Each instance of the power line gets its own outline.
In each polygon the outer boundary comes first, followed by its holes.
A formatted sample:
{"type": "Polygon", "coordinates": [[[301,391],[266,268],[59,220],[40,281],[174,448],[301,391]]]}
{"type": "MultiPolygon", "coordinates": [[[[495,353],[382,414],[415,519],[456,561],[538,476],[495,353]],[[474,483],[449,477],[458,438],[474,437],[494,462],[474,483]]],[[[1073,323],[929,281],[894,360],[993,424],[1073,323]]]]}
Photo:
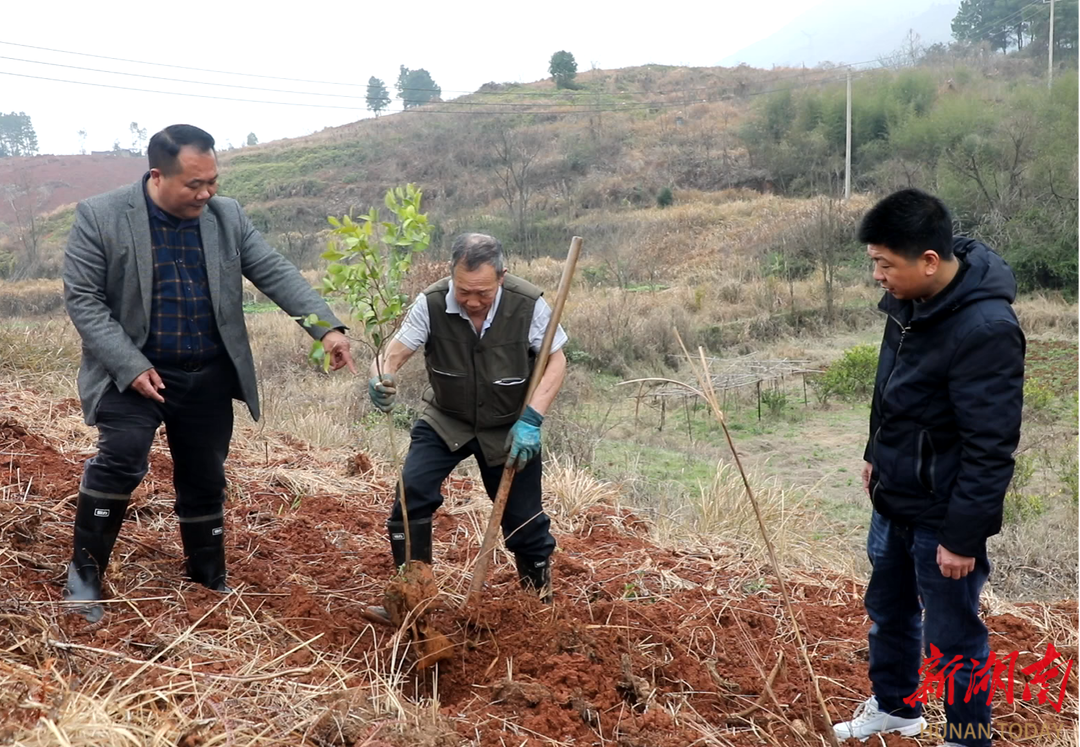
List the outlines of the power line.
{"type": "MultiPolygon", "coordinates": [[[[227,71],[124,58],[38,46],[0,40],[0,45],[5,45],[51,52],[134,64],[147,65],[216,74],[260,78],[264,79],[348,87],[366,87],[367,83],[346,83],[338,81],[330,81],[273,76],[243,72],[227,71]]],[[[531,95],[560,96],[595,95],[591,92],[583,91],[560,91],[558,92],[517,92],[517,95],[527,94],[531,95]]],[[[493,91],[444,90],[445,93],[459,93],[465,95],[478,94],[497,95],[511,92],[493,91]]],[[[423,92],[433,92],[443,89],[425,88],[404,88],[400,90],[423,92]]],[[[652,91],[625,91],[621,93],[635,94],[656,93],[652,91]]],[[[689,90],[706,90],[706,86],[699,89],[686,89],[689,90]]],[[[116,74],[136,75],[132,73],[118,73],[116,74]]],[[[167,78],[158,78],[164,80],[174,80],[167,78]]],[[[254,89],[258,90],[276,90],[274,89],[254,89]]],[[[39,63],[43,64],[60,64],[58,63],[39,63]]],[[[155,76],[141,76],[151,78],[155,76]]],[[[65,65],[59,65],[65,67],[72,67],[65,65]]]]}
{"type": "MultiPolygon", "coordinates": [[[[218,70],[123,58],[18,43],[0,40],[0,45],[5,45],[91,58],[217,74],[337,86],[366,88],[367,83],[349,83],[271,76],[252,73],[218,70]]],[[[0,58],[23,62],[159,80],[274,92],[349,98],[365,98],[361,96],[334,94],[321,94],[200,81],[193,81],[120,71],[103,70],[72,65],[10,57],[0,58]]],[[[464,95],[517,96],[528,96],[558,98],[571,97],[595,97],[597,91],[470,91],[428,88],[404,87],[400,91],[455,93],[464,95]]],[[[669,95],[714,90],[716,85],[676,89],[671,91],[616,91],[620,95],[669,95]]],[[[771,78],[770,83],[801,77],[818,72],[823,72],[876,63],[879,59],[838,65],[828,70],[813,69],[802,71],[796,74],[771,78]]],[[[1033,1],[1032,5],[1041,4],[1033,1]]]]}
{"type": "Polygon", "coordinates": [[[6,45],[51,52],[122,62],[202,72],[277,80],[328,85],[357,87],[365,84],[291,78],[239,72],[232,72],[164,63],[123,58],[37,46],[0,40],[0,45],[6,45]]]}
{"type": "MultiPolygon", "coordinates": [[[[18,62],[42,65],[113,75],[119,75],[168,82],[229,88],[296,95],[338,98],[361,101],[366,101],[367,96],[362,96],[269,88],[223,83],[196,81],[195,80],[158,76],[122,71],[116,71],[59,63],[26,59],[0,55],[0,59],[18,62]]],[[[492,102],[474,102],[458,101],[455,105],[470,106],[487,106],[492,102]]],[[[508,102],[499,105],[515,107],[531,107],[535,104],[508,102]]],[[[592,103],[564,103],[559,106],[592,106],[592,103]]],[[[408,91],[435,89],[416,89],[404,88],[408,91]]]]}
{"type": "MultiPolygon", "coordinates": [[[[144,93],[181,96],[242,103],[250,103],[359,111],[365,111],[364,107],[355,107],[314,103],[259,100],[175,91],[163,91],[102,83],[61,79],[0,70],[0,75],[5,75],[31,79],[144,93]]],[[[674,106],[685,106],[695,102],[634,103],[614,108],[600,108],[569,105],[564,106],[592,112],[615,112],[657,108],[670,108],[674,106]]],[[[474,111],[462,110],[462,113],[492,114],[508,113],[504,110],[474,111]]],[[[481,102],[441,102],[445,105],[461,106],[466,105],[475,105],[481,102]]],[[[533,110],[527,113],[558,114],[565,112],[553,109],[551,110],[533,110]]],[[[488,104],[488,106],[515,106],[512,104],[488,104]]]]}
{"type": "MultiPolygon", "coordinates": [[[[76,85],[82,85],[144,93],[181,96],[233,102],[345,110],[350,111],[364,111],[365,108],[324,104],[259,100],[174,91],[164,91],[85,81],[67,80],[0,70],[0,75],[4,75],[76,85]]],[[[616,107],[590,107],[565,105],[563,109],[535,109],[524,113],[545,114],[594,113],[609,113],[686,107],[698,103],[705,103],[704,98],[671,102],[657,102],[631,103],[616,107]]],[[[466,109],[436,109],[429,107],[405,110],[407,112],[428,113],[481,114],[504,114],[509,113],[504,109],[474,110],[466,109]]],[[[749,97],[793,90],[805,87],[801,85],[787,88],[750,92],[743,95],[749,97]]],[[[469,105],[478,102],[442,102],[442,106],[456,106],[469,105]]],[[[827,83],[840,78],[824,79],[818,83],[827,83]]],[[[510,105],[489,104],[489,106],[508,106],[510,105]]]]}
{"type": "MultiPolygon", "coordinates": [[[[681,108],[700,103],[708,103],[709,99],[693,97],[675,101],[651,102],[625,102],[615,105],[599,106],[592,104],[559,103],[557,109],[535,109],[536,104],[514,103],[445,101],[403,110],[404,112],[474,114],[504,114],[509,113],[505,107],[531,107],[525,114],[566,114],[575,108],[582,112],[613,113],[632,111],[681,108]],[[505,108],[483,110],[453,109],[435,109],[431,107],[440,105],[450,107],[494,106],[505,108]]],[[[0,75],[4,75],[76,85],[82,85],[144,93],[181,96],[233,102],[332,109],[351,111],[366,111],[361,107],[301,102],[271,101],[175,91],[166,91],[131,87],[105,83],[61,79],[0,70],[0,75]]],[[[844,79],[844,76],[832,76],[787,87],[737,93],[734,86],[688,89],[683,90],[707,90],[720,97],[727,95],[745,98],[802,89],[807,85],[822,85],[844,79]]],[[[257,90],[286,93],[291,92],[274,89],[253,88],[257,90]]],[[[175,79],[163,79],[176,82],[199,83],[195,81],[179,81],[175,79]]],[[[358,99],[362,97],[343,96],[343,98],[358,99]]],[[[836,66],[840,70],[848,66],[836,66]]],[[[316,96],[325,94],[311,93],[316,96]]]]}
{"type": "MultiPolygon", "coordinates": [[[[367,84],[285,77],[196,67],[110,56],[0,40],[0,45],[120,62],[224,75],[344,87],[364,88],[367,84]]],[[[103,70],[59,63],[32,60],[10,57],[0,57],[15,61],[165,81],[299,95],[354,99],[364,99],[364,96],[294,91],[201,81],[192,81],[120,71],[103,70]]],[[[399,91],[439,93],[455,93],[465,95],[535,97],[539,98],[596,97],[596,91],[465,91],[407,87],[399,91]]],[[[882,64],[882,57],[877,59],[837,65],[825,71],[817,67],[790,75],[771,78],[769,84],[805,77],[816,73],[855,68],[863,65],[882,64]]],[[[1032,7],[1045,6],[1043,0],[1035,0],[1005,17],[973,29],[970,33],[978,34],[991,28],[1008,23],[1032,7]]],[[[701,86],[669,91],[618,91],[618,95],[674,95],[716,90],[717,86],[701,86]]],[[[251,101],[191,94],[176,94],[224,100],[251,101]]],[[[142,90],[92,83],[85,84],[128,90],[142,90]]],[[[457,105],[488,105],[484,102],[457,102],[457,105]]],[[[57,80],[37,76],[21,75],[25,77],[46,80],[57,80]]],[[[311,104],[325,108],[352,108],[311,104]]],[[[280,103],[276,102],[253,101],[253,103],[280,103]]],[[[576,104],[563,103],[559,106],[571,106],[576,104]]],[[[581,103],[582,107],[594,105],[581,103]]],[[[73,83],[78,81],[57,81],[73,83]]],[[[531,106],[526,103],[517,106],[531,106]]],[[[514,106],[508,103],[502,106],[514,106]]]]}
{"type": "MultiPolygon", "coordinates": [[[[38,46],[0,40],[0,45],[5,45],[50,52],[120,62],[226,75],[260,78],[264,79],[348,87],[366,87],[367,83],[346,83],[338,81],[329,81],[273,76],[243,72],[227,71],[118,57],[38,46]]],[[[588,91],[568,91],[564,90],[553,92],[534,91],[530,92],[496,91],[475,91],[447,90],[428,88],[404,88],[403,90],[422,92],[433,92],[440,90],[445,93],[457,93],[465,95],[502,95],[506,94],[556,97],[571,96],[593,96],[596,92],[588,91]]],[[[693,88],[677,90],[670,93],[679,93],[700,90],[710,90],[712,85],[693,88]]],[[[655,94],[657,91],[621,91],[622,94],[655,94]]],[[[259,90],[275,90],[273,89],[255,89],[259,90]]],[[[44,64],[59,64],[57,63],[40,63],[44,64]]],[[[129,75],[133,73],[118,73],[129,75]]],[[[174,80],[167,78],[161,78],[165,80],[174,80]]]]}
{"type": "Polygon", "coordinates": [[[271,101],[244,99],[174,91],[160,91],[84,81],[78,81],[52,78],[0,70],[0,74],[32,79],[121,90],[136,92],[180,96],[247,103],[256,103],[289,106],[299,106],[315,108],[341,109],[363,111],[363,107],[354,107],[309,103],[271,101]]]}
{"type": "Polygon", "coordinates": [[[158,76],[122,71],[117,71],[51,62],[12,57],[0,55],[0,59],[26,63],[114,75],[142,78],[170,82],[182,83],[268,92],[351,99],[359,99],[364,100],[365,96],[276,89],[205,81],[196,81],[185,79],[158,76]]]}
{"type": "Polygon", "coordinates": [[[1010,14],[1002,18],[993,20],[973,29],[968,33],[972,36],[976,36],[997,26],[1004,26],[1017,18],[1030,8],[1045,5],[1041,0],[1035,0],[1022,7],[1010,14]]]}

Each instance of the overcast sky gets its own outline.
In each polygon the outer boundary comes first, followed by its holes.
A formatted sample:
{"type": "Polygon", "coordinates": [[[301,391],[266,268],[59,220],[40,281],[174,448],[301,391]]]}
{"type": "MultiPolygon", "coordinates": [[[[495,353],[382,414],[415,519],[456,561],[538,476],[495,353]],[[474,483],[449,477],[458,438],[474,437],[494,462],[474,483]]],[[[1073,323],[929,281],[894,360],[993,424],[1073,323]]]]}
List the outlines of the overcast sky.
{"type": "Polygon", "coordinates": [[[363,98],[369,76],[382,78],[393,96],[399,65],[429,70],[446,99],[475,90],[485,82],[530,82],[546,77],[550,54],[562,48],[574,54],[581,72],[595,66],[608,69],[652,63],[706,67],[764,37],[824,0],[725,1],[664,3],[657,0],[621,3],[554,0],[538,3],[474,0],[451,2],[366,3],[325,0],[269,3],[225,1],[195,4],[103,0],[94,4],[68,0],[6,1],[0,33],[0,112],[23,111],[31,116],[42,153],[78,153],[80,146],[79,130],[87,131],[86,151],[111,149],[115,139],[128,148],[132,120],[152,133],[172,123],[189,122],[209,130],[222,148],[241,145],[250,131],[262,141],[299,136],[369,116],[363,98]],[[246,77],[165,67],[160,64],[354,85],[337,85],[246,77]],[[180,93],[303,104],[299,107],[190,97],[180,93]],[[171,93],[151,93],[84,85],[90,83],[171,93]],[[86,54],[157,63],[148,65],[90,57],[86,54]],[[125,75],[116,72],[192,81],[188,83],[125,75]]]}

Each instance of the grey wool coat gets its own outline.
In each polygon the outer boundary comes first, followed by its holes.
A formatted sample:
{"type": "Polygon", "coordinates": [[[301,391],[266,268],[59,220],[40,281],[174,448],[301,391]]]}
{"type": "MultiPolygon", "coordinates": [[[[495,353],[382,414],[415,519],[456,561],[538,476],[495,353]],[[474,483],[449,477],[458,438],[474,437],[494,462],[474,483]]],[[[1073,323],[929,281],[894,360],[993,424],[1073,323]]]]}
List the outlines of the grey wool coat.
{"type": "MultiPolygon", "coordinates": [[[[66,309],[82,340],[82,359],[77,380],[85,422],[93,426],[99,401],[111,385],[124,392],[139,375],[153,366],[140,350],[148,339],[154,263],[147,207],[141,182],[79,202],[65,252],[63,278],[66,309]]],[[[200,231],[215,322],[227,354],[238,373],[240,395],[255,420],[260,414],[255,368],[243,314],[242,277],[246,277],[290,316],[303,318],[313,313],[329,325],[306,328],[309,334],[318,340],[332,328],[345,328],[328,306],[291,263],[268,245],[234,199],[215,196],[208,202],[200,218],[200,231]]]]}

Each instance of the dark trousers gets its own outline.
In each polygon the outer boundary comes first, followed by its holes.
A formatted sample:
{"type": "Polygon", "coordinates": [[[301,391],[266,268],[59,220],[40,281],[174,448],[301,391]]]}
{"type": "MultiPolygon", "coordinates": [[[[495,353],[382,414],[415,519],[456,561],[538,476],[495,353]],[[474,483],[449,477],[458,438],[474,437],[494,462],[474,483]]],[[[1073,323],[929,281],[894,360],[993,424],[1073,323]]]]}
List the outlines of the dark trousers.
{"type": "Polygon", "coordinates": [[[230,359],[222,356],[194,371],[165,366],[155,368],[165,384],[163,404],[147,398],[130,388],[122,393],[114,386],[104,395],[97,410],[98,452],[85,463],[82,488],[104,494],[128,495],[137,487],[148,471],[148,456],[157,429],[163,422],[173,462],[173,482],[176,494],[175,511],[180,519],[195,519],[221,513],[224,497],[225,481],[224,463],[228,453],[233,427],[232,395],[236,387],[236,374],[230,359]]]}
{"type": "Polygon", "coordinates": [[[988,632],[979,615],[979,596],[991,569],[986,554],[976,558],[974,570],[962,579],[953,580],[942,575],[936,562],[938,542],[934,530],[902,527],[874,511],[869,532],[868,555],[873,567],[865,598],[866,611],[873,623],[869,636],[869,675],[880,709],[906,719],[921,716],[921,702],[912,707],[902,702],[919,688],[923,653],[928,657],[931,643],[943,653],[934,670],[940,670],[959,654],[964,665],[954,673],[953,704],[944,703],[947,725],[946,741],[973,747],[989,747],[988,730],[992,718],[986,691],[972,694],[970,702],[964,702],[973,671],[972,658],[984,665],[989,655],[988,632]]]}
{"type": "MultiPolygon", "coordinates": [[[[459,463],[469,456],[475,456],[486,491],[494,501],[503,471],[502,465],[488,466],[478,442],[474,439],[456,451],[452,451],[428,423],[419,419],[412,428],[410,448],[403,467],[406,504],[410,521],[431,517],[443,502],[442,483],[459,463]]],[[[550,532],[550,518],[543,512],[541,483],[542,471],[541,457],[537,457],[515,475],[501,524],[507,550],[531,560],[547,559],[557,544],[550,532]]],[[[401,521],[402,513],[396,493],[390,520],[401,521]]]]}

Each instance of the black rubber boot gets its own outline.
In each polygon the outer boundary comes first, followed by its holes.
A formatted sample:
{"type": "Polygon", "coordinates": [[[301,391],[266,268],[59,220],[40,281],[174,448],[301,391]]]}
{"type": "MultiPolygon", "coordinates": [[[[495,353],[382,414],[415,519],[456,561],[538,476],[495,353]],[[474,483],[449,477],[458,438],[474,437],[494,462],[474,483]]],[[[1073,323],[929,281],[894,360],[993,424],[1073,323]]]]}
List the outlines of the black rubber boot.
{"type": "Polygon", "coordinates": [[[226,583],[226,570],[224,540],[223,513],[211,516],[194,519],[180,519],[180,531],[186,559],[187,574],[191,580],[215,591],[229,594],[232,590],[226,583]]]}
{"type": "Polygon", "coordinates": [[[553,595],[551,585],[550,558],[531,558],[514,554],[521,587],[526,590],[536,593],[544,604],[552,604],[553,595]]]}
{"type": "MultiPolygon", "coordinates": [[[[67,582],[64,592],[64,598],[69,601],[97,602],[102,598],[102,579],[121,528],[130,496],[80,490],[74,525],[73,557],[68,567],[67,582]]],[[[75,611],[91,623],[96,623],[103,617],[104,609],[100,603],[77,607],[75,611]]]]}
{"type": "MultiPolygon", "coordinates": [[[[414,520],[409,521],[410,537],[410,559],[424,562],[430,565],[432,561],[432,520],[430,516],[424,519],[414,520]]],[[[404,522],[391,520],[386,523],[390,541],[395,567],[399,568],[406,563],[404,522]]],[[[366,607],[365,616],[370,620],[388,625],[393,624],[387,611],[382,605],[366,607]]]]}
{"type": "MultiPolygon", "coordinates": [[[[414,520],[409,521],[411,560],[418,560],[432,564],[432,520],[430,516],[424,519],[414,520]]],[[[395,564],[398,568],[406,563],[404,521],[387,521],[387,528],[395,564]]]]}

